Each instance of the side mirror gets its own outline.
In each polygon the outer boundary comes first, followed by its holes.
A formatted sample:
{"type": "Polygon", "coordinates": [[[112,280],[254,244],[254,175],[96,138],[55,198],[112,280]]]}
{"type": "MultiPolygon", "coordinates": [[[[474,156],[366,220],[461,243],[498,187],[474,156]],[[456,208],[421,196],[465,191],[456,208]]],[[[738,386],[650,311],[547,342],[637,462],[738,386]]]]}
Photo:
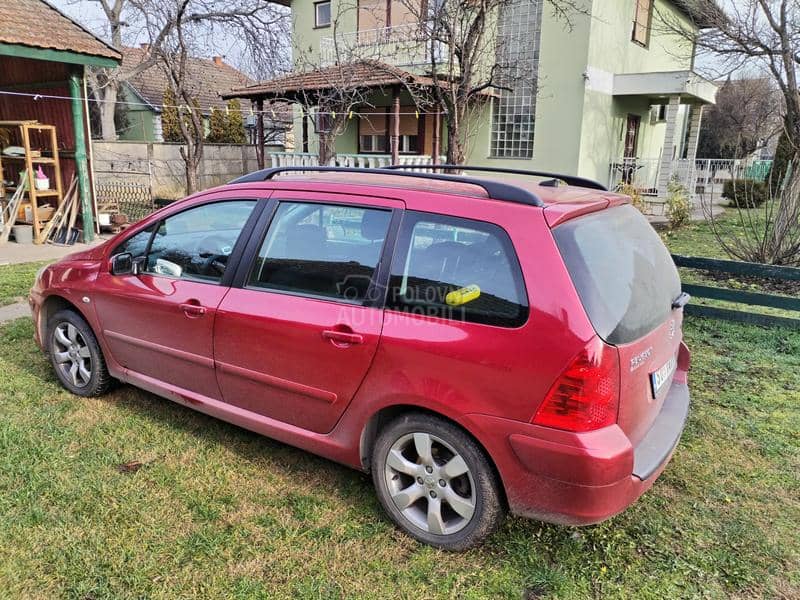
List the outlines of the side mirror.
{"type": "Polygon", "coordinates": [[[131,253],[125,252],[114,256],[111,258],[110,271],[112,275],[137,275],[138,273],[139,262],[134,260],[131,253]]]}

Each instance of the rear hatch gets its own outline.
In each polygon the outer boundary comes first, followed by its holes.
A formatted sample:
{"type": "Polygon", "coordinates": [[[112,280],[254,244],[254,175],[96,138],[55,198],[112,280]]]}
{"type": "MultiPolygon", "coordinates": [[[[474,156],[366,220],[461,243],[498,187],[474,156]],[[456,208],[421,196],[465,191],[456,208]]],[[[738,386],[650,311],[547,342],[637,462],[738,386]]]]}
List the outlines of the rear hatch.
{"type": "Polygon", "coordinates": [[[661,409],[677,366],[677,357],[682,337],[682,310],[671,307],[682,291],[679,276],[668,251],[657,234],[640,212],[630,205],[613,207],[566,221],[553,229],[554,237],[588,317],[598,335],[607,343],[616,347],[619,355],[620,389],[618,424],[635,445],[644,437],[661,409]]]}

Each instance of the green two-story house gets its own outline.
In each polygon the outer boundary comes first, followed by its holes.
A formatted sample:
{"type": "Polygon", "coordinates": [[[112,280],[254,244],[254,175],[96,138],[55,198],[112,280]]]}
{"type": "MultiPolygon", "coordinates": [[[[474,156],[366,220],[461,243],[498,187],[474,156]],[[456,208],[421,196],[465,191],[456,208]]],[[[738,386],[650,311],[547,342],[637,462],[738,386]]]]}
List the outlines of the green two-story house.
{"type": "MultiPolygon", "coordinates": [[[[675,32],[677,25],[690,32],[703,28],[688,4],[678,0],[585,0],[585,10],[568,15],[569,27],[545,0],[516,0],[504,5],[492,20],[497,47],[511,48],[520,68],[534,75],[511,89],[487,89],[470,112],[467,164],[522,168],[582,175],[612,185],[624,181],[633,182],[647,194],[662,195],[671,176],[693,167],[703,106],[714,102],[717,87],[694,72],[694,50],[688,38],[675,32]]],[[[341,82],[342,61],[358,62],[356,76],[366,90],[363,105],[353,111],[335,142],[336,164],[378,166],[392,162],[437,163],[446,150],[446,125],[439,111],[421,109],[408,90],[430,85],[430,52],[439,51],[427,40],[419,40],[419,11],[409,10],[409,0],[285,0],[292,10],[295,74],[235,90],[230,95],[260,102],[278,98],[299,103],[295,111],[296,152],[272,155],[273,164],[314,164],[319,150],[319,131],[328,120],[308,106],[309,93],[341,82]],[[392,76],[404,85],[394,85],[392,76]]],[[[469,0],[443,0],[460,2],[469,7],[469,0]]]]}

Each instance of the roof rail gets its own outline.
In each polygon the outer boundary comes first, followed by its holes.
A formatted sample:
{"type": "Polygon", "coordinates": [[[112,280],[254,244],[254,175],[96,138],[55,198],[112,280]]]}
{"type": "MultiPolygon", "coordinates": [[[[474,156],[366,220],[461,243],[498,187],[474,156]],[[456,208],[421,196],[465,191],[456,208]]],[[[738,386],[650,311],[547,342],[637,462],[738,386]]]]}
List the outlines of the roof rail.
{"type": "MultiPolygon", "coordinates": [[[[498,181],[453,175],[432,173],[403,172],[399,170],[380,168],[360,168],[321,166],[287,166],[259,170],[234,179],[230,183],[241,183],[265,181],[273,179],[275,175],[288,172],[317,172],[377,174],[417,178],[421,179],[463,183],[481,187],[491,199],[520,204],[543,207],[545,203],[534,193],[517,186],[498,181]]],[[[429,169],[434,167],[429,165],[429,169]]]]}
{"type": "Polygon", "coordinates": [[[568,185],[600,190],[607,191],[607,187],[596,181],[586,178],[549,172],[530,170],[514,169],[498,167],[486,167],[462,165],[445,164],[437,165],[401,165],[390,165],[385,168],[388,170],[409,170],[425,168],[432,168],[446,170],[455,170],[512,174],[530,176],[544,177],[552,179],[559,179],[565,181],[568,185]]]}

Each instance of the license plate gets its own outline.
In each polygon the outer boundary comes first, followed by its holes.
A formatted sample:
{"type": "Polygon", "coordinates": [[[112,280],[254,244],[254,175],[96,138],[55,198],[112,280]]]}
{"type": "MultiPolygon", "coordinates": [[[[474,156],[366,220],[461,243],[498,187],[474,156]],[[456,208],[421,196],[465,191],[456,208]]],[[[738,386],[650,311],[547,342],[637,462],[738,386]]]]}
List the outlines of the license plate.
{"type": "Polygon", "coordinates": [[[657,397],[663,386],[670,381],[677,367],[677,361],[675,356],[672,356],[667,362],[654,372],[650,373],[651,385],[654,398],[657,397]]]}

